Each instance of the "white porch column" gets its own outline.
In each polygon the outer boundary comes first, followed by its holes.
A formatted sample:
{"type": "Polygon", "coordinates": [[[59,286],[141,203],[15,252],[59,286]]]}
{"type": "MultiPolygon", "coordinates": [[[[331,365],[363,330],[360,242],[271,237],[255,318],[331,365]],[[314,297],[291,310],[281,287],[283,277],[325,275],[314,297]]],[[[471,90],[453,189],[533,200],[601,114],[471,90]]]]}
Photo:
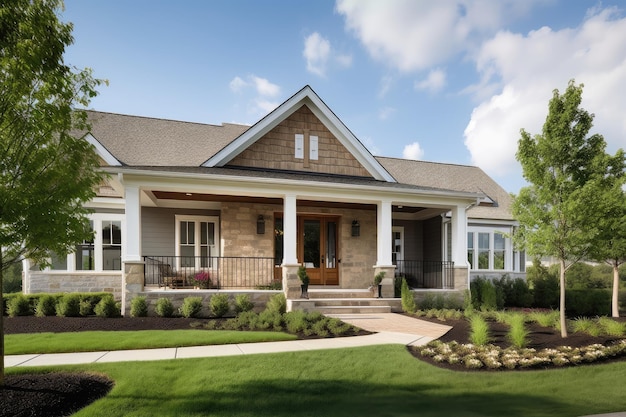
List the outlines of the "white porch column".
{"type": "Polygon", "coordinates": [[[451,210],[452,244],[452,250],[451,257],[455,267],[470,267],[467,263],[467,218],[465,205],[457,205],[451,210]]]}
{"type": "Polygon", "coordinates": [[[377,261],[376,266],[379,267],[392,266],[392,211],[391,200],[382,200],[377,203],[377,261]]]}
{"type": "Polygon", "coordinates": [[[297,217],[296,196],[289,194],[284,197],[283,229],[283,265],[298,265],[297,254],[297,217]]]}
{"type": "Polygon", "coordinates": [[[141,251],[141,215],[140,190],[138,186],[125,186],[125,197],[126,229],[124,235],[126,242],[125,258],[124,260],[128,262],[137,262],[142,260],[141,251]]]}

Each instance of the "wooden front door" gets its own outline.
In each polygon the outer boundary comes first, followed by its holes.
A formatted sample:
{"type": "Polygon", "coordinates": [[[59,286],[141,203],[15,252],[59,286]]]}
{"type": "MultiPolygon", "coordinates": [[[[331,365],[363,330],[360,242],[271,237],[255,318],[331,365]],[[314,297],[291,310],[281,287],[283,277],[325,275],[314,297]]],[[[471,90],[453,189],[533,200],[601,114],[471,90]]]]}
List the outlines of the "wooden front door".
{"type": "Polygon", "coordinates": [[[311,285],[339,285],[338,272],[338,261],[337,257],[338,249],[338,217],[333,217],[301,216],[298,220],[298,261],[306,266],[311,285]]]}

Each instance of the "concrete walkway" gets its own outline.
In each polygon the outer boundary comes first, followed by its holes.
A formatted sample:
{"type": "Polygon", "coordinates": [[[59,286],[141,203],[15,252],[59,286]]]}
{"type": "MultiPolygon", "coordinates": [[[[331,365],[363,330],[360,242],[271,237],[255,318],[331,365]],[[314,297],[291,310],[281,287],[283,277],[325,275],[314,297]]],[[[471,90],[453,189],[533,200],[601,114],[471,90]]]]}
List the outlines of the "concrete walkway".
{"type": "Polygon", "coordinates": [[[5,367],[26,366],[46,366],[133,361],[145,361],[171,359],[211,357],[302,351],[356,347],[389,344],[398,344],[416,346],[425,344],[440,337],[448,331],[450,327],[412,318],[398,314],[365,314],[335,315],[335,317],[366,330],[378,333],[365,336],[272,342],[205,346],[151,349],[45,354],[5,355],[5,367]]]}

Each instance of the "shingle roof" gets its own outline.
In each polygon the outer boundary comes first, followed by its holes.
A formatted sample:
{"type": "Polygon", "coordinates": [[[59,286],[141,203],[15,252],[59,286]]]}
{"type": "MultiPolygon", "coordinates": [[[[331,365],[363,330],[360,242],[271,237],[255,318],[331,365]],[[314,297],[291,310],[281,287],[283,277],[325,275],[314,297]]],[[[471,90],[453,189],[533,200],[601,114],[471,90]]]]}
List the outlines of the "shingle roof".
{"type": "Polygon", "coordinates": [[[473,218],[507,220],[513,220],[511,213],[511,197],[507,192],[481,169],[474,166],[458,165],[382,157],[375,157],[399,183],[409,184],[438,189],[478,193],[483,194],[495,202],[493,206],[476,206],[469,210],[468,215],[473,218]]]}
{"type": "Polygon", "coordinates": [[[133,166],[138,165],[169,166],[198,166],[248,129],[247,125],[225,124],[221,126],[117,114],[92,111],[88,111],[89,119],[92,126],[91,133],[107,150],[123,164],[133,166]]]}
{"type": "MultiPolygon", "coordinates": [[[[205,173],[273,177],[269,172],[250,171],[242,172],[226,169],[204,169],[199,166],[248,129],[247,125],[225,124],[221,126],[93,111],[88,111],[92,135],[116,158],[126,166],[166,171],[191,171],[205,173]]],[[[398,181],[398,185],[362,178],[335,178],[330,180],[337,182],[350,181],[355,184],[376,183],[400,188],[407,187],[412,188],[475,193],[485,195],[496,203],[492,206],[475,206],[468,213],[471,218],[484,219],[513,220],[510,211],[511,199],[508,193],[478,167],[381,157],[375,159],[398,181]]],[[[284,173],[290,177],[314,179],[308,174],[284,173]]],[[[319,181],[330,181],[327,179],[318,178],[319,181]]]]}

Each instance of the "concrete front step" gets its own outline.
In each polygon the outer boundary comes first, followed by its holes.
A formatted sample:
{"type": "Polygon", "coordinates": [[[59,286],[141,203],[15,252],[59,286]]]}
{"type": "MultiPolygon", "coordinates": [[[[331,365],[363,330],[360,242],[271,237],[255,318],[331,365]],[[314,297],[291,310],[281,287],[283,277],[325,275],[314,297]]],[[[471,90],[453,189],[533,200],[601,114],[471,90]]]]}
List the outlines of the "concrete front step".
{"type": "Polygon", "coordinates": [[[325,315],[338,314],[369,314],[390,313],[392,312],[391,307],[387,305],[388,306],[320,306],[316,306],[315,310],[325,315]]]}
{"type": "Polygon", "coordinates": [[[362,298],[374,298],[374,292],[367,289],[321,289],[309,288],[308,293],[309,299],[339,299],[362,298]]]}

